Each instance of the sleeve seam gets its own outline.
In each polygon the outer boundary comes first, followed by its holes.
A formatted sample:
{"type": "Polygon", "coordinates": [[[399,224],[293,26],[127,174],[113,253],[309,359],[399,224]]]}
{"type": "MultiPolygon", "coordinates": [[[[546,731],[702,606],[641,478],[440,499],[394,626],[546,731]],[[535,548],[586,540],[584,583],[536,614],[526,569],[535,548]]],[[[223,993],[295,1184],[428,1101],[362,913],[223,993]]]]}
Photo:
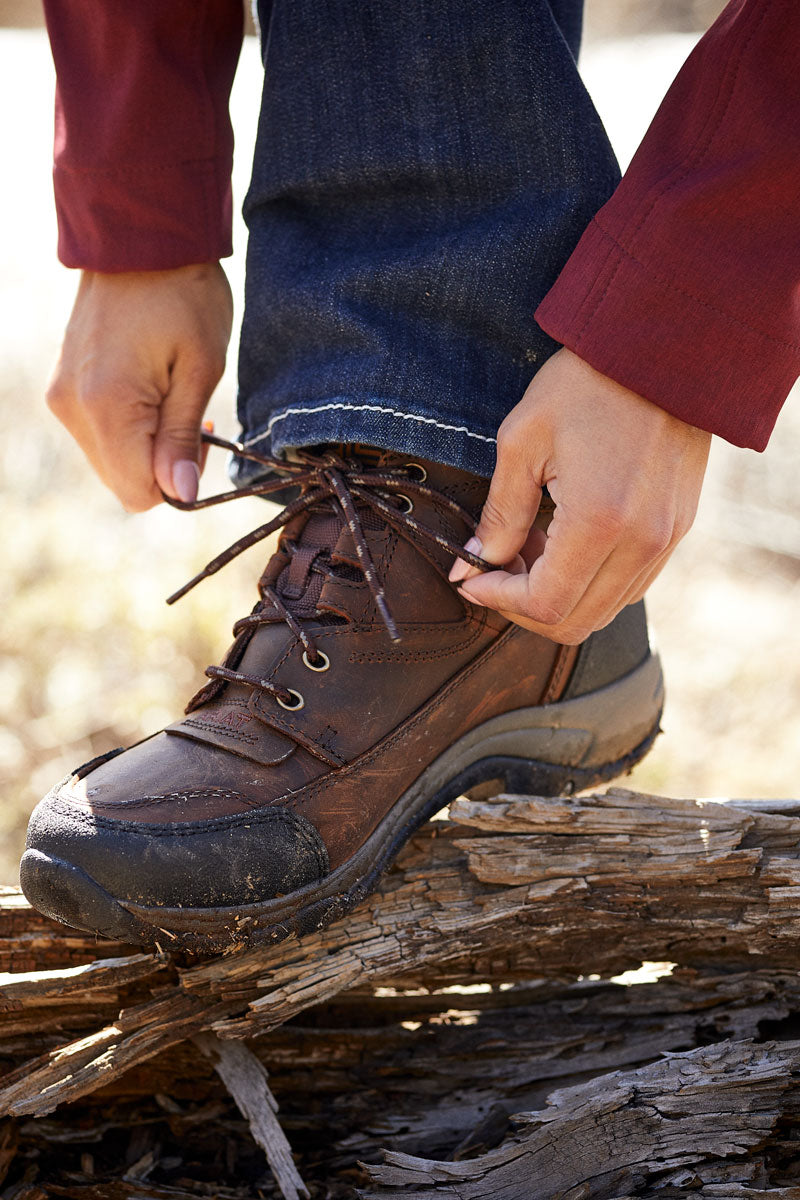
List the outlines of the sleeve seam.
{"type": "MultiPolygon", "coordinates": [[[[800,343],[781,338],[760,329],[672,282],[658,273],[631,252],[595,218],[595,223],[601,234],[615,246],[619,254],[648,273],[651,278],[661,286],[685,298],[715,314],[731,324],[743,329],[757,337],[794,351],[800,351],[800,343]]],[[[622,264],[622,257],[620,257],[602,294],[589,317],[585,319],[578,340],[578,346],[587,334],[588,326],[597,315],[602,304],[606,299],[615,277],[622,264]]]]}
{"type": "Polygon", "coordinates": [[[725,96],[724,105],[714,114],[709,114],[707,125],[671,172],[652,186],[650,203],[630,235],[631,244],[641,235],[659,203],[686,179],[691,171],[701,166],[709,152],[730,108],[746,51],[764,20],[767,4],[759,10],[750,10],[757,13],[756,23],[740,43],[737,54],[728,62],[725,83],[720,89],[720,97],[725,96]]]}

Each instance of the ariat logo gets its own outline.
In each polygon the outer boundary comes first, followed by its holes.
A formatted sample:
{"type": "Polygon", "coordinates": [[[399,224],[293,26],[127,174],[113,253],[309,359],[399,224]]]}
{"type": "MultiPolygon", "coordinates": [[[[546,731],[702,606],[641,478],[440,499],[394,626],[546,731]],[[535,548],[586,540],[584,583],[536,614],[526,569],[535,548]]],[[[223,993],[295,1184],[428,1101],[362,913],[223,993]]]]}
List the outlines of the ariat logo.
{"type": "Polygon", "coordinates": [[[246,709],[236,708],[224,708],[222,709],[212,709],[210,713],[202,713],[195,716],[188,716],[182,724],[195,730],[207,730],[211,733],[229,733],[231,737],[237,737],[245,739],[249,742],[254,742],[255,738],[254,733],[245,733],[245,728],[253,719],[246,709]]]}
{"type": "Polygon", "coordinates": [[[182,723],[182,727],[188,729],[204,730],[210,733],[236,740],[251,745],[257,744],[258,736],[257,730],[247,731],[246,726],[254,719],[249,712],[235,707],[229,707],[224,709],[202,712],[196,716],[188,716],[182,723]]]}
{"type": "Polygon", "coordinates": [[[206,714],[205,724],[237,732],[241,731],[253,718],[249,712],[232,708],[206,714]]]}

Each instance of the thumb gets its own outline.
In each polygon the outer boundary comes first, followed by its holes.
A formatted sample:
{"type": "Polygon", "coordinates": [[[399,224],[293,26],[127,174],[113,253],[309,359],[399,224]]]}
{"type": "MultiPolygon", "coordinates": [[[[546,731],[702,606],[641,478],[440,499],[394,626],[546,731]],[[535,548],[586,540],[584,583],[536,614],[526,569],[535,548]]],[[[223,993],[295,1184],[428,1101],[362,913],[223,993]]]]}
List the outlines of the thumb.
{"type": "Polygon", "coordinates": [[[165,494],[188,503],[196,499],[201,469],[201,426],[202,418],[216,380],[206,380],[179,367],[177,362],[172,375],[170,389],[161,404],[159,424],[155,437],[153,452],[153,472],[157,484],[165,494]]]}
{"type": "MultiPolygon", "coordinates": [[[[542,489],[533,479],[523,454],[514,447],[504,451],[499,444],[497,465],[492,478],[489,491],[474,537],[480,548],[474,551],[490,562],[502,566],[512,562],[528,541],[541,501],[542,489]]],[[[457,582],[477,573],[475,568],[460,569],[467,566],[460,559],[450,575],[452,581],[457,582]]]]}

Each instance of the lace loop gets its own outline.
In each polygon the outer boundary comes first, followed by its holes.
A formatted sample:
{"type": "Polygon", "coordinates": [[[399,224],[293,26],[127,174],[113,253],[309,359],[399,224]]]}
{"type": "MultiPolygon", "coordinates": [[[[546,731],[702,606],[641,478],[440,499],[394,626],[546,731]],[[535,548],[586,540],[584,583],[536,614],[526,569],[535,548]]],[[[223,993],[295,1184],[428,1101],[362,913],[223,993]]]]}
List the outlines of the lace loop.
{"type": "MultiPolygon", "coordinates": [[[[402,536],[408,539],[410,530],[482,570],[494,569],[491,564],[418,521],[407,512],[380,498],[373,489],[379,488],[394,494],[417,493],[445,506],[473,531],[477,523],[467,510],[423,481],[411,478],[406,471],[368,471],[360,464],[353,466],[332,450],[318,456],[302,450],[297,463],[278,460],[204,431],[202,437],[205,442],[267,467],[286,478],[268,479],[192,502],[179,501],[162,493],[170,505],[183,511],[195,511],[247,496],[269,497],[273,492],[285,490],[287,484],[307,488],[301,496],[287,504],[277,516],[239,539],[209,562],[203,570],[167,598],[167,603],[172,604],[185,595],[204,579],[217,572],[243,552],[283,527],[296,516],[331,499],[337,506],[353,541],[359,564],[378,612],[392,641],[399,642],[401,637],[389,607],[370,552],[356,505],[356,498],[379,515],[402,536]]],[[[314,643],[274,590],[268,587],[263,593],[303,645],[310,659],[317,653],[314,643]]],[[[254,625],[260,622],[257,615],[243,621],[254,625]]],[[[236,622],[243,630],[244,622],[236,622]]]]}

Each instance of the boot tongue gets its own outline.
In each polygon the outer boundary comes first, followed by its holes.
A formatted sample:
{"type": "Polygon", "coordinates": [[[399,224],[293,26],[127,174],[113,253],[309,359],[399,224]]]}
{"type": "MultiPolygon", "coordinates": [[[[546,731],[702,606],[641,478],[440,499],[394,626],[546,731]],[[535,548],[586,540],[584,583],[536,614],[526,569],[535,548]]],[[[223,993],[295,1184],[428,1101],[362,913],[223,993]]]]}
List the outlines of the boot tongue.
{"type": "MultiPolygon", "coordinates": [[[[326,579],[330,575],[357,582],[362,579],[361,569],[354,564],[343,561],[335,553],[344,536],[349,546],[349,538],[340,512],[331,499],[311,512],[293,540],[295,547],[290,560],[277,577],[274,586],[283,603],[298,620],[311,620],[325,624],[339,624],[342,618],[318,610],[326,579]]],[[[417,466],[428,484],[462,505],[475,516],[479,516],[488,488],[488,481],[464,471],[412,456],[358,443],[335,443],[327,447],[347,462],[369,471],[390,472],[403,468],[417,466]]],[[[355,500],[364,532],[376,532],[385,528],[385,521],[373,510],[355,500]]],[[[452,536],[450,521],[431,512],[425,517],[429,523],[452,536]]],[[[254,641],[262,643],[268,627],[254,641]]],[[[346,557],[352,559],[355,551],[352,547],[346,557]]],[[[409,480],[414,481],[419,477],[412,472],[409,480]]]]}
{"type": "Polygon", "coordinates": [[[276,591],[293,615],[302,620],[314,618],[325,575],[313,569],[318,560],[328,557],[331,546],[335,544],[342,524],[331,511],[311,514],[301,533],[298,543],[289,563],[284,567],[275,583],[276,591]]]}

